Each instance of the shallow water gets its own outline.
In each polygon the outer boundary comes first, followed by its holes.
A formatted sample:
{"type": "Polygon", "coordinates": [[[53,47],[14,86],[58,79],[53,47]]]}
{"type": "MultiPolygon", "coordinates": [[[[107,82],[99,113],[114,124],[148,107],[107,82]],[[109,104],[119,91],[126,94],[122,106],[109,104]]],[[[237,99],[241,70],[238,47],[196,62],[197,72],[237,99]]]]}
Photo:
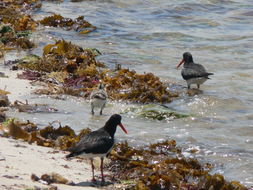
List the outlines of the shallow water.
{"type": "MultiPolygon", "coordinates": [[[[97,48],[104,54],[97,58],[113,68],[116,63],[120,63],[124,67],[136,70],[141,73],[146,72],[152,72],[159,76],[165,81],[172,81],[182,85],[186,85],[181,77],[180,70],[174,69],[182,57],[183,52],[190,51],[193,55],[195,62],[203,64],[214,76],[201,87],[203,94],[193,97],[183,96],[166,106],[181,112],[192,114],[193,117],[159,122],[146,119],[142,119],[129,114],[123,114],[123,123],[130,133],[126,137],[120,129],[117,134],[119,140],[127,140],[136,145],[150,143],[169,138],[173,138],[186,150],[185,154],[191,156],[187,151],[193,148],[198,150],[195,156],[203,161],[215,164],[214,173],[218,172],[224,175],[228,180],[238,180],[248,186],[253,186],[253,85],[253,67],[251,62],[253,57],[253,0],[242,1],[216,0],[183,0],[179,1],[153,0],[138,1],[134,0],[127,1],[119,0],[92,0],[75,3],[68,1],[58,4],[44,2],[41,12],[36,13],[35,19],[39,19],[54,12],[67,17],[75,18],[83,14],[86,19],[98,28],[95,32],[85,35],[80,35],[72,31],[65,31],[60,29],[50,28],[46,29],[42,27],[33,37],[35,42],[39,44],[39,48],[33,52],[41,55],[41,48],[47,43],[59,38],[63,38],[83,47],[97,48]]],[[[105,116],[91,116],[88,102],[82,99],[66,97],[65,101],[52,99],[45,96],[30,95],[30,102],[47,103],[59,109],[59,113],[47,114],[40,113],[28,114],[15,112],[10,114],[19,118],[29,119],[44,126],[48,121],[59,120],[64,124],[70,125],[77,131],[85,127],[89,127],[94,130],[102,126],[112,113],[124,111],[127,107],[138,106],[121,103],[109,103],[105,109],[105,116]]],[[[26,99],[27,95],[19,98],[26,99]]]]}

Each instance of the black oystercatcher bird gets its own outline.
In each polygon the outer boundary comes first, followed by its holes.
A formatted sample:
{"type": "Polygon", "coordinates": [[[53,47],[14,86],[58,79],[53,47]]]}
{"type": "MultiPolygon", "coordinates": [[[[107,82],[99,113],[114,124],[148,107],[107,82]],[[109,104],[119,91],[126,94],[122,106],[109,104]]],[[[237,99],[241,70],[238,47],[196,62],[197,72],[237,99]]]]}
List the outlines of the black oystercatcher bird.
{"type": "Polygon", "coordinates": [[[193,84],[197,84],[198,90],[200,86],[200,84],[203,84],[207,79],[211,79],[207,76],[212,75],[214,74],[212,73],[208,73],[204,67],[202,65],[194,63],[191,53],[187,52],[186,51],[183,55],[183,59],[182,60],[177,66],[178,69],[182,63],[184,63],[183,68],[181,72],[183,79],[186,80],[188,88],[189,90],[192,83],[193,84]]]}
{"type": "Polygon", "coordinates": [[[98,89],[93,91],[92,92],[90,96],[91,110],[92,115],[94,115],[94,108],[96,107],[100,108],[100,115],[102,115],[103,108],[104,108],[107,101],[107,98],[108,96],[105,90],[104,91],[104,86],[103,84],[99,84],[98,89]]]}
{"type": "Polygon", "coordinates": [[[74,146],[66,150],[72,152],[65,157],[68,158],[78,156],[88,158],[90,158],[91,162],[92,172],[92,181],[96,181],[94,177],[94,172],[93,157],[100,157],[101,159],[101,163],[100,168],[101,170],[102,182],[104,182],[103,167],[103,160],[106,155],[110,152],[114,145],[114,135],[116,131],[118,124],[127,135],[127,131],[124,127],[121,122],[121,116],[117,114],[113,114],[105,124],[104,127],[101,128],[86,135],[82,137],[78,143],[74,146]]]}

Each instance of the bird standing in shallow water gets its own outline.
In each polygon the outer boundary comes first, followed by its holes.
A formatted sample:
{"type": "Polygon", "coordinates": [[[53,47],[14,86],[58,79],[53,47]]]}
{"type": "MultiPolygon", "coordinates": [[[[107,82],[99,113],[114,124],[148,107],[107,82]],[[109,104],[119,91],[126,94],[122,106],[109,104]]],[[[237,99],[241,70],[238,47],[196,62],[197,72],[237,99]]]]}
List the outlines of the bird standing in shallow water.
{"type": "Polygon", "coordinates": [[[78,156],[88,158],[90,158],[91,162],[92,172],[92,182],[96,181],[94,176],[94,172],[93,157],[100,157],[101,159],[101,163],[100,168],[101,170],[102,182],[104,182],[103,167],[103,161],[105,156],[110,152],[113,147],[115,142],[114,139],[114,135],[116,131],[116,126],[117,128],[118,124],[127,135],[127,131],[124,127],[121,122],[121,116],[117,114],[113,114],[105,124],[104,127],[101,128],[86,135],[82,137],[78,143],[74,146],[66,150],[72,152],[65,157],[68,158],[78,156]]]}
{"type": "Polygon", "coordinates": [[[180,65],[184,63],[183,68],[181,72],[183,79],[186,80],[188,89],[190,89],[191,84],[197,84],[198,89],[200,88],[200,84],[203,84],[207,79],[211,79],[207,76],[212,75],[214,74],[212,73],[208,73],[202,65],[194,63],[191,53],[187,52],[186,51],[183,55],[183,58],[181,62],[177,65],[177,70],[180,66],[180,65]]]}
{"type": "Polygon", "coordinates": [[[108,96],[105,90],[104,91],[104,86],[103,84],[99,84],[98,89],[93,91],[92,92],[90,96],[91,108],[91,112],[93,116],[94,114],[94,108],[96,107],[100,108],[100,115],[102,115],[102,112],[104,108],[107,101],[107,98],[108,96]]]}

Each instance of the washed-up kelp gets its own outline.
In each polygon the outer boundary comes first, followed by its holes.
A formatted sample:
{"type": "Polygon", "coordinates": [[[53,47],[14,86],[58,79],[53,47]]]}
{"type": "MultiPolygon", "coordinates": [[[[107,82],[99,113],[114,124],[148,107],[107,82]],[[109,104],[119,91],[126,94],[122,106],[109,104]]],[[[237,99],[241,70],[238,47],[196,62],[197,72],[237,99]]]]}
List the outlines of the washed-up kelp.
{"type": "Polygon", "coordinates": [[[2,41],[0,44],[0,57],[1,59],[4,55],[4,46],[2,45],[2,41]]]}
{"type": "Polygon", "coordinates": [[[79,141],[82,136],[90,132],[90,129],[83,129],[77,136],[74,131],[74,130],[67,126],[62,127],[61,124],[58,128],[54,128],[51,124],[41,129],[40,129],[34,124],[29,121],[25,122],[20,122],[15,120],[11,118],[6,121],[2,124],[2,133],[4,133],[4,135],[8,137],[8,136],[12,137],[16,139],[22,139],[29,142],[30,143],[36,142],[36,144],[42,146],[58,148],[59,149],[64,150],[72,146],[77,142],[79,141]]]}
{"type": "MultiPolygon", "coordinates": [[[[31,15],[27,12],[30,10],[41,7],[41,4],[39,0],[24,0],[20,1],[12,0],[2,0],[0,3],[0,44],[3,44],[4,46],[0,48],[0,49],[7,50],[14,48],[18,48],[27,49],[33,48],[35,46],[33,42],[29,40],[29,35],[32,33],[30,32],[36,29],[37,23],[36,21],[32,19],[31,15]]],[[[4,52],[0,50],[0,58],[2,53],[4,52]]]]}
{"type": "MultiPolygon", "coordinates": [[[[27,69],[47,73],[47,78],[43,81],[52,83],[56,85],[54,88],[59,90],[53,92],[63,93],[78,96],[88,97],[91,91],[97,87],[99,81],[105,84],[110,98],[114,100],[124,100],[133,102],[144,103],[158,102],[160,103],[171,102],[173,98],[179,96],[175,92],[171,92],[169,89],[158,77],[151,73],[138,74],[134,71],[130,71],[129,69],[124,69],[118,68],[115,72],[115,70],[102,69],[105,65],[95,60],[96,56],[101,53],[95,49],[85,49],[64,40],[58,40],[53,44],[49,44],[44,47],[42,58],[32,55],[21,59],[18,65],[19,68],[27,69]]],[[[45,94],[50,94],[50,90],[42,92],[45,94]]]]}
{"type": "Polygon", "coordinates": [[[31,18],[31,16],[22,12],[21,9],[17,9],[16,6],[6,6],[0,5],[0,15],[2,23],[6,24],[10,24],[13,26],[14,30],[18,32],[21,31],[33,30],[35,29],[37,25],[36,21],[31,18]]]}
{"type": "Polygon", "coordinates": [[[0,94],[0,107],[5,107],[9,106],[10,103],[7,95],[5,94],[1,94],[1,91],[0,94]]]}
{"type": "Polygon", "coordinates": [[[74,185],[75,184],[71,181],[70,181],[59,174],[54,172],[49,174],[44,174],[39,177],[37,175],[33,174],[32,173],[31,178],[33,181],[37,181],[43,184],[47,184],[48,185],[53,183],[64,184],[70,185],[74,185]]]}
{"type": "Polygon", "coordinates": [[[42,76],[43,75],[39,72],[29,70],[25,70],[27,71],[23,71],[21,74],[17,74],[17,77],[20,79],[35,80],[40,80],[40,79],[42,76]]]}
{"type": "MultiPolygon", "coordinates": [[[[36,71],[43,73],[48,73],[46,77],[45,82],[49,82],[55,84],[59,84],[62,86],[60,88],[56,86],[55,89],[60,89],[56,92],[74,95],[79,95],[91,90],[94,88],[94,84],[98,83],[99,73],[99,68],[105,66],[101,63],[96,61],[95,57],[101,52],[95,49],[84,49],[80,47],[69,42],[63,40],[59,40],[54,44],[49,44],[44,47],[43,56],[41,57],[34,55],[30,55],[23,58],[18,61],[18,67],[24,69],[36,71]]],[[[28,72],[21,74],[25,78],[27,73],[28,72]]]]}
{"type": "Polygon", "coordinates": [[[56,108],[51,107],[46,104],[29,104],[27,100],[25,103],[24,103],[20,101],[16,100],[13,104],[12,107],[16,108],[20,112],[34,113],[41,112],[50,113],[54,113],[58,111],[56,108]]]}
{"type": "Polygon", "coordinates": [[[36,22],[28,15],[23,14],[15,8],[11,7],[1,6],[0,4],[0,17],[1,21],[0,28],[0,42],[5,45],[4,49],[8,49],[18,47],[25,49],[28,49],[34,47],[34,44],[28,39],[31,30],[34,30],[36,26],[36,22]]]}
{"type": "Polygon", "coordinates": [[[8,7],[12,7],[16,9],[22,10],[24,11],[39,8],[42,6],[41,1],[42,0],[1,0],[0,5],[2,5],[8,7]]]}
{"type": "Polygon", "coordinates": [[[129,181],[129,182],[124,189],[143,190],[186,190],[218,190],[222,189],[227,190],[244,190],[248,189],[238,182],[233,181],[228,183],[221,174],[210,175],[209,173],[212,167],[208,164],[202,164],[195,159],[184,157],[181,153],[181,149],[176,146],[176,142],[172,140],[165,141],[140,148],[135,148],[131,147],[126,143],[117,144],[116,146],[110,155],[112,161],[108,167],[113,173],[110,179],[119,182],[129,181]]]}
{"type": "Polygon", "coordinates": [[[171,93],[163,82],[161,82],[159,78],[152,73],[138,74],[134,71],[130,71],[129,69],[120,69],[112,75],[106,74],[102,80],[106,85],[110,98],[118,100],[120,99],[127,100],[134,102],[142,103],[159,102],[171,102],[173,97],[177,97],[177,94],[171,93]]]}
{"type": "Polygon", "coordinates": [[[161,106],[154,104],[149,104],[147,105],[142,105],[134,106],[130,107],[123,111],[123,113],[125,113],[129,114],[134,117],[140,117],[148,119],[161,120],[169,120],[181,118],[189,117],[189,115],[177,112],[161,106]]]}
{"type": "Polygon", "coordinates": [[[64,18],[63,16],[56,14],[54,14],[54,15],[46,17],[44,19],[39,21],[42,25],[46,26],[59,27],[63,27],[69,30],[72,29],[79,32],[79,33],[84,34],[88,33],[96,29],[97,28],[88,22],[89,21],[84,20],[84,18],[83,16],[79,16],[79,17],[73,20],[70,18],[64,18]]]}
{"type": "Polygon", "coordinates": [[[0,43],[1,43],[5,46],[1,49],[7,50],[12,48],[19,47],[23,49],[29,49],[33,47],[34,47],[34,43],[29,40],[28,36],[30,32],[29,31],[19,32],[15,31],[15,30],[11,25],[7,24],[3,24],[1,25],[0,26],[0,43]]]}
{"type": "Polygon", "coordinates": [[[41,58],[35,55],[26,56],[26,57],[20,60],[19,65],[21,68],[33,70],[50,73],[51,72],[55,72],[66,71],[74,74],[80,70],[85,69],[89,66],[93,65],[100,66],[104,66],[95,60],[96,55],[92,49],[84,49],[78,46],[64,40],[58,40],[53,44],[49,44],[44,47],[43,52],[43,57],[41,58]]]}

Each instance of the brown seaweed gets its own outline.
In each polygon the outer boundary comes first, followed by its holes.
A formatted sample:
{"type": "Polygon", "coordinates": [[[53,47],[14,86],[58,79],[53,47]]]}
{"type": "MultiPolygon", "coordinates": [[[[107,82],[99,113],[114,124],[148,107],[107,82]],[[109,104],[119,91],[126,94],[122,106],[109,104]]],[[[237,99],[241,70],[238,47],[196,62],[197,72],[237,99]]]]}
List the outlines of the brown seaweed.
{"type": "Polygon", "coordinates": [[[7,95],[5,94],[1,94],[0,92],[0,107],[6,107],[10,105],[10,103],[7,95]]]}
{"type": "Polygon", "coordinates": [[[96,60],[96,56],[101,53],[95,49],[84,49],[81,47],[64,40],[59,40],[52,44],[46,45],[43,50],[43,55],[41,58],[33,55],[25,57],[19,61],[18,67],[35,71],[49,73],[45,82],[49,81],[51,83],[49,87],[55,84],[53,88],[58,90],[57,91],[45,90],[38,91],[44,94],[68,94],[78,96],[88,97],[91,91],[95,89],[99,81],[105,84],[110,98],[114,100],[123,100],[140,103],[146,103],[157,102],[162,103],[171,102],[173,98],[178,96],[178,94],[170,91],[169,89],[158,77],[151,73],[138,74],[134,71],[130,71],[129,69],[122,69],[120,65],[116,71],[105,69],[103,69],[104,65],[96,60]]]}
{"type": "Polygon", "coordinates": [[[25,103],[24,103],[20,101],[16,100],[13,104],[12,107],[16,108],[20,112],[30,112],[28,113],[42,112],[53,113],[59,111],[55,108],[49,107],[48,105],[44,104],[29,104],[27,100],[25,103]]]}
{"type": "Polygon", "coordinates": [[[33,17],[27,13],[27,10],[32,9],[35,7],[39,8],[39,2],[35,0],[14,1],[12,0],[3,0],[0,4],[0,17],[1,21],[0,28],[0,44],[3,44],[4,46],[1,45],[0,51],[0,57],[2,56],[3,52],[1,49],[8,50],[13,48],[17,48],[28,49],[32,48],[35,46],[33,42],[29,40],[29,35],[37,26],[37,22],[31,18],[33,17]]]}
{"type": "Polygon", "coordinates": [[[72,29],[79,32],[81,34],[86,34],[96,29],[97,28],[88,22],[89,21],[84,20],[84,18],[83,16],[79,16],[79,17],[73,20],[70,18],[64,18],[63,16],[56,14],[54,14],[54,15],[46,17],[44,19],[39,21],[42,25],[46,26],[59,27],[64,27],[68,29],[72,29]]]}
{"type": "Polygon", "coordinates": [[[151,73],[138,74],[134,71],[130,71],[129,69],[121,69],[117,71],[111,76],[106,74],[103,79],[102,79],[106,85],[110,97],[117,100],[119,99],[128,100],[134,102],[142,103],[159,102],[171,102],[173,97],[177,97],[178,95],[169,91],[167,87],[162,83],[158,77],[151,73]]]}
{"type": "Polygon", "coordinates": [[[195,159],[184,157],[181,153],[181,149],[176,146],[176,141],[172,140],[168,140],[166,141],[138,148],[130,147],[127,142],[123,143],[117,144],[110,155],[111,162],[108,167],[113,173],[110,179],[118,182],[131,181],[129,185],[124,185],[124,188],[130,189],[147,190],[179,189],[186,190],[194,190],[211,189],[218,190],[222,189],[231,190],[244,190],[248,189],[238,182],[227,182],[222,175],[218,174],[210,175],[209,172],[211,169],[210,164],[202,164],[195,159]]]}
{"type": "MultiPolygon", "coordinates": [[[[227,190],[247,190],[247,188],[238,182],[234,181],[226,181],[222,175],[218,174],[210,175],[209,173],[213,167],[209,164],[201,164],[198,160],[191,158],[187,158],[183,156],[182,151],[176,144],[176,140],[169,140],[137,148],[129,146],[127,142],[117,144],[111,152],[109,156],[111,161],[106,167],[113,173],[109,176],[112,181],[119,183],[128,181],[128,183],[124,183],[124,188],[130,189],[149,190],[177,189],[188,190],[196,190],[209,189],[218,190],[222,189],[227,190]]],[[[11,136],[18,139],[23,139],[29,142],[35,142],[39,145],[58,148],[64,150],[67,148],[72,146],[82,138],[82,136],[90,132],[90,130],[86,129],[82,131],[77,136],[71,128],[67,126],[55,128],[51,124],[43,129],[36,129],[36,126],[28,122],[15,122],[12,118],[7,124],[7,135],[11,136]],[[25,128],[27,125],[31,126],[25,128]]],[[[45,175],[43,179],[49,179],[49,183],[61,183],[53,180],[51,175],[45,175]]],[[[34,175],[32,178],[33,180],[40,179],[34,175]]]]}
{"type": "Polygon", "coordinates": [[[35,71],[27,70],[25,72],[24,70],[21,74],[17,74],[17,76],[19,79],[34,80],[40,80],[40,79],[42,75],[41,73],[35,71]]]}
{"type": "Polygon", "coordinates": [[[26,122],[15,121],[14,119],[10,119],[6,121],[5,121],[3,125],[0,129],[5,136],[10,136],[16,139],[22,139],[30,143],[32,143],[36,142],[36,144],[42,146],[58,148],[59,149],[64,150],[72,146],[77,142],[79,141],[82,136],[88,133],[92,130],[88,129],[90,128],[84,129],[77,135],[75,134],[74,130],[67,126],[62,127],[61,125],[57,128],[53,127],[51,122],[51,124],[41,129],[39,129],[35,124],[28,121],[26,122]]]}
{"type": "Polygon", "coordinates": [[[33,174],[31,175],[31,179],[34,181],[38,181],[44,184],[50,185],[50,184],[54,183],[63,184],[74,185],[74,183],[65,178],[61,175],[57,173],[53,173],[55,172],[48,174],[44,174],[39,177],[37,175],[33,174]]]}

